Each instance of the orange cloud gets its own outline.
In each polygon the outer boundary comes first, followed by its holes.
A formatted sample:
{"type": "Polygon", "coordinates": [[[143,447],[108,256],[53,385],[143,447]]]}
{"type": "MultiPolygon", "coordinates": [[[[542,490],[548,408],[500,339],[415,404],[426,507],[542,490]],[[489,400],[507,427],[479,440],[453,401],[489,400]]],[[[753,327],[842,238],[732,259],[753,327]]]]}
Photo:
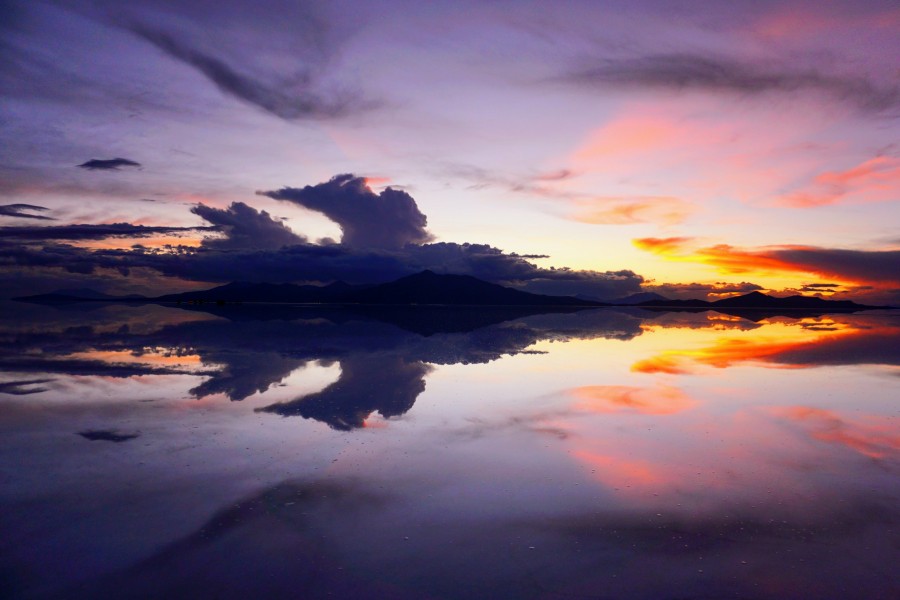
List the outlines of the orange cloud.
{"type": "Polygon", "coordinates": [[[826,443],[842,445],[859,453],[872,458],[882,458],[900,453],[900,437],[895,430],[885,424],[867,425],[853,422],[841,418],[831,411],[814,407],[796,406],[784,410],[782,414],[790,420],[808,430],[809,434],[812,438],[826,443]]]}
{"type": "Polygon", "coordinates": [[[585,143],[573,154],[576,161],[592,161],[608,156],[643,152],[661,147],[673,143],[680,135],[679,129],[675,122],[661,117],[636,114],[622,117],[594,131],[585,143]]]}
{"type": "Polygon", "coordinates": [[[829,171],[817,175],[807,189],[784,196],[778,200],[778,204],[802,208],[814,207],[834,204],[846,198],[859,202],[867,202],[896,200],[900,191],[900,159],[888,156],[879,156],[843,171],[829,171]]]}
{"type": "Polygon", "coordinates": [[[622,412],[653,415],[666,415],[681,412],[696,405],[696,401],[689,397],[677,388],[669,386],[645,387],[623,386],[583,386],[569,391],[578,400],[575,409],[595,413],[605,413],[622,412]]]}
{"type": "Polygon", "coordinates": [[[694,207],[688,203],[675,197],[655,197],[650,196],[630,198],[596,198],[577,201],[578,210],[572,215],[572,219],[581,222],[595,224],[614,224],[659,223],[670,225],[681,223],[685,218],[694,212],[694,207]]]}
{"type": "Polygon", "coordinates": [[[725,273],[738,274],[752,273],[758,276],[781,274],[796,274],[837,279],[841,283],[869,283],[883,287],[900,284],[900,250],[856,250],[798,245],[768,246],[753,250],[743,249],[726,244],[703,247],[696,247],[696,238],[673,237],[669,238],[639,238],[631,241],[638,248],[662,256],[668,260],[708,264],[725,273]]]}
{"type": "Polygon", "coordinates": [[[657,238],[650,237],[648,238],[640,238],[632,240],[633,245],[640,249],[655,253],[660,255],[669,256],[681,251],[695,238],[687,237],[679,237],[657,238]]]}

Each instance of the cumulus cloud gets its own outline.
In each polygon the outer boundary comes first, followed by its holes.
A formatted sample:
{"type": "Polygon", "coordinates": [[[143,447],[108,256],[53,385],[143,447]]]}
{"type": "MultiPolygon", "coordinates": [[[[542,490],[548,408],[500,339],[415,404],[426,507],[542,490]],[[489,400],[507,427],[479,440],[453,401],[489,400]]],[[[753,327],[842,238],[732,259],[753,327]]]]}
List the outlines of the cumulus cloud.
{"type": "Polygon", "coordinates": [[[115,158],[111,159],[92,159],[76,166],[88,170],[118,170],[123,167],[141,167],[140,163],[124,158],[115,158]]]}
{"type": "Polygon", "coordinates": [[[222,209],[197,204],[191,211],[211,224],[204,227],[151,227],[123,223],[103,225],[73,225],[54,227],[0,227],[0,269],[49,269],[48,278],[64,273],[83,275],[113,273],[129,275],[135,268],[185,280],[215,283],[235,281],[328,283],[339,279],[352,283],[381,283],[428,269],[440,273],[463,274],[530,292],[559,295],[580,295],[601,299],[616,298],[638,292],[644,279],[630,270],[601,272],[539,267],[530,260],[544,256],[511,254],[487,244],[451,243],[426,243],[431,237],[426,228],[426,219],[409,193],[389,188],[376,195],[362,178],[342,174],[323,184],[259,193],[316,210],[335,220],[345,232],[342,243],[312,244],[266,212],[239,202],[222,209]],[[187,231],[217,231],[221,236],[204,239],[199,248],[184,246],[83,249],[63,241],[147,236],[187,231]]]}
{"type": "Polygon", "coordinates": [[[244,73],[222,59],[194,47],[187,41],[161,31],[141,25],[131,25],[130,30],[171,57],[195,69],[218,88],[222,92],[285,120],[338,117],[354,112],[371,108],[374,104],[347,92],[326,93],[318,91],[316,78],[308,71],[277,81],[265,81],[261,76],[244,73]]]}
{"type": "Polygon", "coordinates": [[[125,275],[138,268],[151,269],[164,275],[194,281],[215,282],[246,281],[269,282],[327,282],[342,280],[352,283],[380,283],[428,269],[438,272],[471,275],[487,281],[518,288],[529,292],[566,295],[579,294],[597,298],[615,298],[639,291],[644,278],[630,271],[603,272],[539,268],[523,257],[484,245],[442,243],[388,250],[363,250],[337,245],[298,244],[272,249],[234,248],[226,250],[216,247],[161,249],[144,248],[91,250],[60,243],[44,243],[38,247],[26,244],[0,243],[0,267],[60,269],[70,273],[87,274],[109,268],[125,275]]]}
{"type": "Polygon", "coordinates": [[[853,105],[865,112],[883,112],[900,108],[900,89],[896,85],[880,86],[864,77],[833,74],[813,68],[792,68],[776,63],[755,63],[724,57],[684,53],[673,53],[600,60],[591,65],[568,73],[561,77],[562,81],[578,85],[635,87],[732,92],[743,94],[808,91],[824,93],[853,105]]]}
{"type": "Polygon", "coordinates": [[[41,211],[46,211],[50,209],[40,206],[28,204],[16,203],[18,204],[0,205],[0,216],[12,217],[39,220],[54,220],[53,218],[44,215],[30,214],[30,212],[41,211]]]}
{"type": "Polygon", "coordinates": [[[400,248],[407,244],[421,244],[432,240],[432,235],[426,230],[427,218],[419,209],[414,199],[406,192],[388,187],[378,195],[369,187],[365,179],[351,174],[336,175],[328,182],[301,188],[286,187],[272,191],[261,191],[257,193],[277,200],[289,201],[324,215],[338,224],[343,232],[342,244],[356,248],[400,248]]]}
{"type": "Polygon", "coordinates": [[[241,202],[235,202],[225,209],[219,209],[201,204],[193,207],[191,211],[216,227],[226,235],[222,238],[207,238],[201,243],[204,247],[220,249],[276,249],[286,246],[305,243],[307,239],[294,233],[280,221],[274,219],[265,211],[259,211],[241,202]]]}

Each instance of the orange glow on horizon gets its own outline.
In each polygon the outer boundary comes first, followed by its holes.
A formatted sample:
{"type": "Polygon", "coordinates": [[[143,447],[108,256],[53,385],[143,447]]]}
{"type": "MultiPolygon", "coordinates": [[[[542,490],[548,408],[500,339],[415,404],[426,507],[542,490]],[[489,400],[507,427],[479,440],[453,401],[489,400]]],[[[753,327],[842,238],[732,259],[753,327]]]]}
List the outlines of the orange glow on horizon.
{"type": "Polygon", "coordinates": [[[874,286],[878,289],[886,289],[900,284],[897,273],[886,272],[876,280],[859,275],[851,277],[843,270],[822,259],[815,264],[803,264],[803,257],[791,258],[791,252],[813,254],[823,250],[815,246],[795,245],[766,246],[756,250],[748,250],[726,244],[698,247],[697,238],[683,237],[655,238],[649,237],[633,239],[632,244],[639,249],[655,254],[668,261],[692,263],[711,266],[720,273],[729,274],[750,275],[757,280],[773,277],[788,277],[786,287],[799,288],[811,278],[824,278],[835,281],[838,285],[848,287],[865,284],[874,286]]]}

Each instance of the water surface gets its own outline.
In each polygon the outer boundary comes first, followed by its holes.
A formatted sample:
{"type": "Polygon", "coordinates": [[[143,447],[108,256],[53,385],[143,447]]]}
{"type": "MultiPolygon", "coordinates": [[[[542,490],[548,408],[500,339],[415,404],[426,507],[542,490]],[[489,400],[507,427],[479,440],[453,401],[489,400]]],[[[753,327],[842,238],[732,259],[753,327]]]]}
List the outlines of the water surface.
{"type": "Polygon", "coordinates": [[[211,308],[217,314],[173,307],[88,304],[55,307],[4,304],[0,334],[0,591],[12,598],[176,597],[573,598],[896,598],[900,593],[900,477],[900,316],[889,312],[788,316],[598,310],[542,315],[477,309],[359,312],[290,307],[211,308]]]}

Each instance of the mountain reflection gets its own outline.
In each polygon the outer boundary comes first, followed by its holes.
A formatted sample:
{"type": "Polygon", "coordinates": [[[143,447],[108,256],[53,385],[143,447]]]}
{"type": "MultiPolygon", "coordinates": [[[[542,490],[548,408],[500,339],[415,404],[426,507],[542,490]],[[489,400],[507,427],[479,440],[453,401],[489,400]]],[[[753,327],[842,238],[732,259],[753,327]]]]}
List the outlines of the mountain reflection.
{"type": "MultiPolygon", "coordinates": [[[[22,395],[42,392],[52,377],[62,375],[124,378],[150,375],[195,375],[206,379],[188,391],[195,399],[220,394],[236,402],[265,392],[312,361],[340,364],[339,380],[319,391],[258,408],[258,412],[315,419],[341,431],[364,427],[368,416],[377,411],[386,419],[408,413],[425,387],[430,365],[478,364],[530,351],[539,342],[599,338],[629,341],[651,330],[702,330],[706,344],[682,349],[670,349],[633,363],[632,371],[643,373],[686,374],[705,366],[723,368],[751,361],[792,368],[861,363],[900,365],[900,329],[891,318],[844,316],[753,321],[716,313],[657,313],[636,309],[599,309],[538,314],[522,309],[396,309],[356,311],[289,307],[209,307],[202,311],[110,306],[108,312],[95,307],[90,311],[43,307],[42,327],[22,330],[14,318],[1,323],[0,370],[22,374],[39,373],[43,376],[0,383],[0,393],[22,395]],[[134,314],[147,309],[159,316],[151,325],[134,314]]],[[[669,387],[643,389],[618,386],[587,386],[572,392],[589,411],[629,410],[659,414],[678,412],[693,403],[669,387]]]]}

